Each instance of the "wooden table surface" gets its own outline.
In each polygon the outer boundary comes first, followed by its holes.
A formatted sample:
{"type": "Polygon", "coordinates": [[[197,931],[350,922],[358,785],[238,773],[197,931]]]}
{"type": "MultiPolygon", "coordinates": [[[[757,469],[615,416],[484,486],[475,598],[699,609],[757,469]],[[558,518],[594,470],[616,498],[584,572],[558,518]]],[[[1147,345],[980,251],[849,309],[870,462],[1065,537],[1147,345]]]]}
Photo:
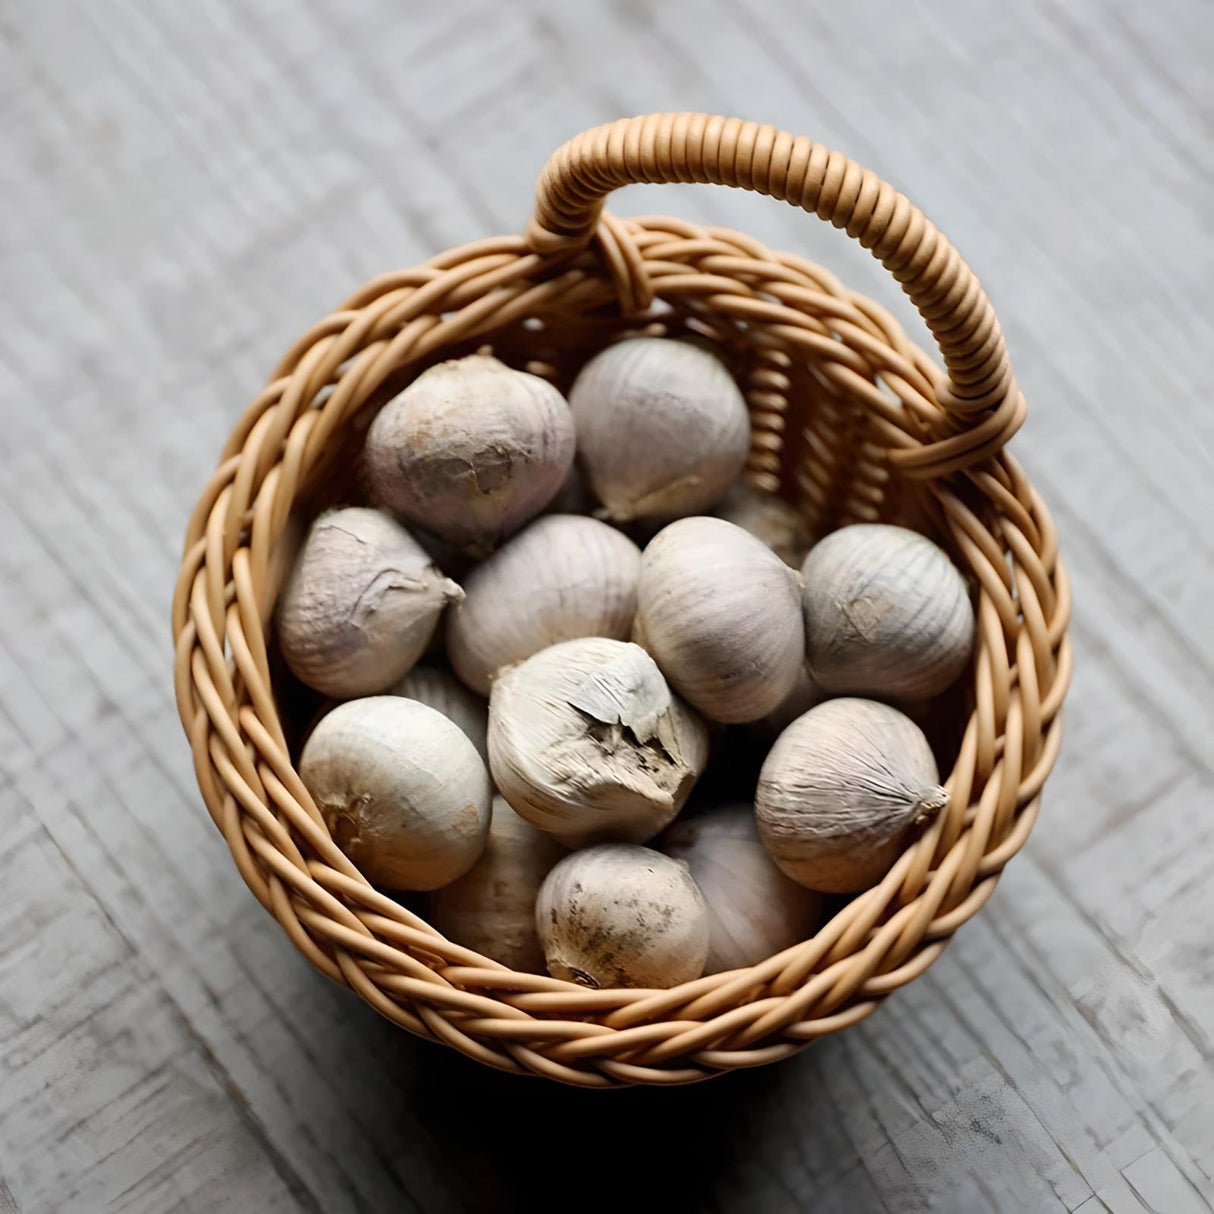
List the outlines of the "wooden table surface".
{"type": "MultiPolygon", "coordinates": [[[[404,4],[394,0],[6,0],[0,17],[0,891],[0,1212],[508,1210],[560,1206],[732,1211],[1206,1211],[1214,1200],[1214,629],[1214,411],[1210,404],[1214,325],[1214,7],[1206,0],[877,0],[845,6],[795,0],[698,0],[404,4]],[[187,514],[232,423],[291,340],[364,278],[477,236],[520,228],[545,154],[577,129],[622,114],[674,108],[727,112],[769,121],[844,149],[903,188],[955,239],[994,297],[1032,413],[1016,448],[1057,517],[1074,581],[1078,661],[1063,755],[1037,829],[987,907],[929,971],[868,1021],[782,1065],[684,1090],[591,1094],[498,1075],[402,1034],[313,972],[247,892],[203,809],[171,698],[168,604],[187,514]]],[[[631,190],[615,206],[727,223],[819,260],[909,318],[909,309],[862,251],[789,207],[717,189],[631,190]]]]}

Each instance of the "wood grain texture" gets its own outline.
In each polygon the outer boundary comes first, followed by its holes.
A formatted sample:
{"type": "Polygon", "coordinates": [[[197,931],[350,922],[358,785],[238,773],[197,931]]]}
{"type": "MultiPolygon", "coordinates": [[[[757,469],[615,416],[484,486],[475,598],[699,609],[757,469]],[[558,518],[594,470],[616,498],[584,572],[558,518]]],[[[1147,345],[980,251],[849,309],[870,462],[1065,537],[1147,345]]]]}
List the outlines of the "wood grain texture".
{"type": "MultiPolygon", "coordinates": [[[[1199,1211],[1214,1208],[1214,749],[1214,635],[1206,623],[1214,585],[1214,416],[1207,399],[1214,320],[1214,88],[1208,68],[1214,9],[1202,0],[873,1],[848,7],[770,0],[394,4],[389,0],[11,1],[0,13],[0,685],[0,1211],[526,1209],[544,1192],[592,1201],[615,1174],[599,1161],[655,1151],[670,1161],[651,1200],[706,1211],[1199,1211]],[[578,1093],[499,1076],[398,1033],[311,970],[245,891],[201,805],[171,701],[166,613],[185,518],[231,424],[288,342],[365,277],[481,235],[520,228],[546,153],[579,128],[625,114],[675,108],[728,112],[775,123],[842,148],[907,191],[956,242],[995,299],[1031,411],[1017,448],[1057,516],[1074,578],[1079,657],[1065,749],[1038,828],[991,903],[930,971],[870,1020],[785,1064],[681,1092],[578,1093]]],[[[658,210],[734,225],[820,261],[915,324],[895,289],[861,251],[787,207],[721,190],[641,187],[613,201],[622,213],[658,210]]]]}

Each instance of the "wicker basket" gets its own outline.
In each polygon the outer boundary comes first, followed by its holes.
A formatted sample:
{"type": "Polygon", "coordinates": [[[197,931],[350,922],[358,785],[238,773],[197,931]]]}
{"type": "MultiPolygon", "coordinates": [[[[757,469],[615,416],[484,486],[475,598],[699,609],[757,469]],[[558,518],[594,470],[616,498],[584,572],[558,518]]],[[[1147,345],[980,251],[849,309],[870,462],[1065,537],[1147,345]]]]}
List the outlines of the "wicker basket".
{"type": "Polygon", "coordinates": [[[993,892],[1002,868],[1027,839],[1060,744],[1061,705],[1071,668],[1068,589],[1048,511],[1005,446],[1026,414],[992,308],[977,280],[943,235],[903,196],[841,154],[765,126],[701,115],[664,114],[619,121],[575,137],[549,160],[526,234],[483,240],[370,282],[294,344],[233,432],[190,523],[173,612],[176,693],[203,797],[249,887],[313,964],[401,1026],[495,1067],[592,1087],[682,1083],[787,1057],[818,1037],[863,1020],[890,993],[921,974],[993,892]],[[895,520],[930,531],[970,576],[977,597],[978,643],[958,713],[928,724],[944,754],[952,807],[907,849],[880,885],[842,905],[814,937],[750,969],[704,977],[670,990],[588,990],[561,980],[513,972],[441,937],[419,917],[370,885],[336,847],[292,765],[291,742],[304,705],[267,647],[267,627],[301,517],[348,494],[356,447],[373,411],[428,364],[482,347],[565,388],[586,358],[622,332],[693,332],[717,345],[746,391],[754,428],[749,479],[795,503],[816,534],[855,520],[895,520]],[[885,311],[804,259],[770,250],[745,235],[661,217],[622,221],[600,209],[608,191],[631,182],[725,183],[780,198],[847,230],[898,279],[936,338],[946,369],[942,372],[885,311]]]}

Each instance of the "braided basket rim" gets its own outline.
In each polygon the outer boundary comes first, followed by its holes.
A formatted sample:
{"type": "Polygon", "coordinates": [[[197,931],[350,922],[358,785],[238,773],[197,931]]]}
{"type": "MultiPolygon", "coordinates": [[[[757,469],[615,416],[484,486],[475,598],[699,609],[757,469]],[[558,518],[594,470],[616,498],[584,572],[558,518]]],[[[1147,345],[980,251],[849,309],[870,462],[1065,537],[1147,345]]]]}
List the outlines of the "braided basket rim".
{"type": "MultiPolygon", "coordinates": [[[[889,993],[920,975],[993,892],[1003,868],[1028,837],[1061,742],[1061,709],[1071,672],[1070,591],[1050,514],[1005,445],[1025,414],[994,313],[971,270],[913,204],[845,157],[765,126],[677,113],[625,120],[585,133],[558,150],[541,176],[536,211],[526,234],[478,241],[369,282],[296,341],[234,429],[191,518],[173,606],[176,694],[203,798],[249,888],[314,966],[400,1025],[495,1067],[592,1087],[682,1083],[782,1058],[869,1015],[889,993]],[[418,916],[370,885],[335,845],[295,770],[274,697],[266,630],[290,555],[291,508],[332,459],[344,426],[429,362],[514,326],[584,318],[597,337],[661,322],[671,306],[712,334],[740,334],[756,353],[747,393],[758,436],[747,474],[763,488],[778,482],[788,375],[804,361],[827,389],[864,412],[866,442],[898,475],[923,487],[941,532],[976,587],[977,648],[970,672],[972,705],[947,786],[952,804],[904,852],[880,884],[853,899],[811,938],[750,969],[710,975],[665,991],[591,990],[548,976],[516,973],[446,940],[418,916]],[[947,372],[910,341],[890,314],[805,259],[768,249],[743,233],[658,216],[621,220],[601,210],[602,196],[617,185],[643,180],[720,182],[758,190],[818,214],[857,238],[897,276],[941,345],[947,372]]],[[[857,473],[847,514],[863,519],[873,486],[857,473]]],[[[817,493],[811,468],[797,492],[817,493]]]]}

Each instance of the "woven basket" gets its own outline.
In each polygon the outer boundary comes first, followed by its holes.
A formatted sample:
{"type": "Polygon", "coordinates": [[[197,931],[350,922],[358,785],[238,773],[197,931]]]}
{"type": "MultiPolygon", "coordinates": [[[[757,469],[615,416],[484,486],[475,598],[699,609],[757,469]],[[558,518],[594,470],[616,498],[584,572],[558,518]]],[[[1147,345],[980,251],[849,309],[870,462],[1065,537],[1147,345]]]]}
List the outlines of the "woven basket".
{"type": "Polygon", "coordinates": [[[951,935],[990,898],[1003,867],[1027,839],[1060,744],[1061,706],[1071,667],[1068,585],[1046,508],[1005,446],[1026,414],[993,310],[978,281],[943,235],[903,196],[843,155],[765,126],[688,113],[622,120],[575,137],[552,157],[540,178],[535,212],[524,235],[486,239],[370,282],[298,340],[236,427],[190,522],[173,612],[176,693],[204,799],[250,889],[314,965],[401,1026],[495,1067],[592,1087],[682,1083],[787,1057],[818,1037],[856,1023],[937,959],[951,935]],[[301,718],[314,709],[273,657],[266,630],[303,521],[323,505],[349,499],[360,438],[376,409],[428,364],[483,347],[566,388],[583,361],[622,332],[695,333],[720,349],[747,395],[753,426],[750,481],[795,503],[816,535],[853,520],[893,520],[931,532],[969,575],[975,594],[979,641],[954,714],[927,723],[944,756],[952,807],[909,847],[879,885],[843,904],[814,937],[750,969],[708,976],[669,990],[590,990],[553,978],[513,972],[441,937],[418,916],[371,886],[337,848],[293,767],[292,747],[301,718]],[[623,221],[601,210],[607,192],[632,182],[726,183],[784,200],[847,230],[893,274],[923,317],[943,354],[944,372],[879,307],[802,258],[770,250],[743,234],[657,217],[623,221]]]}

